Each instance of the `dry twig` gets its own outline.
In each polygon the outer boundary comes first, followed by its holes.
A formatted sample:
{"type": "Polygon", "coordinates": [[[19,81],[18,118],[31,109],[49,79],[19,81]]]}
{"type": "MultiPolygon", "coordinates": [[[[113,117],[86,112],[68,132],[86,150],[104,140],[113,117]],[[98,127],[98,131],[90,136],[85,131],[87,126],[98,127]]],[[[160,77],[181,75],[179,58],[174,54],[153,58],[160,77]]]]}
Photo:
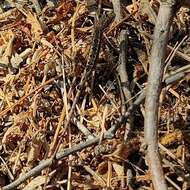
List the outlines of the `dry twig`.
{"type": "MultiPolygon", "coordinates": [[[[144,89],[137,98],[134,102],[128,109],[124,116],[123,116],[119,119],[115,125],[114,125],[107,131],[102,135],[103,139],[112,139],[114,136],[118,128],[120,128],[122,124],[126,122],[132,112],[134,112],[138,106],[142,103],[145,97],[145,89],[144,89]]],[[[53,158],[49,158],[51,159],[44,160],[40,162],[38,166],[35,167],[27,173],[16,180],[10,184],[2,188],[4,190],[9,190],[14,189],[29,178],[34,176],[41,172],[42,170],[50,166],[53,162],[53,158]]],[[[70,148],[64,150],[57,153],[54,159],[57,160],[61,159],[71,154],[73,154],[88,147],[98,143],[100,141],[100,137],[93,137],[89,135],[90,137],[90,139],[85,142],[81,143],[70,148]]],[[[77,126],[78,123],[75,119],[74,122],[77,126]]],[[[173,80],[173,84],[174,83],[177,81],[173,80]]]]}

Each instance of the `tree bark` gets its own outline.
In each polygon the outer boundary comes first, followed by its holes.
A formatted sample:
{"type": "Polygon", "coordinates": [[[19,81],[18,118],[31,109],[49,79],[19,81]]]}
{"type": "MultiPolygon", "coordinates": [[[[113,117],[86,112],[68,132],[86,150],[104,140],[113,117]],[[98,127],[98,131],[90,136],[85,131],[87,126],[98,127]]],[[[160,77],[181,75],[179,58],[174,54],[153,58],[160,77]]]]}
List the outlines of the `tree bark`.
{"type": "Polygon", "coordinates": [[[162,0],[156,22],[154,33],[153,43],[150,60],[150,66],[148,79],[148,83],[146,95],[145,106],[145,121],[144,125],[145,137],[145,142],[147,146],[147,155],[149,167],[153,184],[155,190],[168,190],[164,175],[158,148],[158,118],[159,102],[159,98],[161,90],[161,86],[163,75],[165,56],[167,46],[169,30],[174,16],[182,1],[174,0],[162,0]]]}

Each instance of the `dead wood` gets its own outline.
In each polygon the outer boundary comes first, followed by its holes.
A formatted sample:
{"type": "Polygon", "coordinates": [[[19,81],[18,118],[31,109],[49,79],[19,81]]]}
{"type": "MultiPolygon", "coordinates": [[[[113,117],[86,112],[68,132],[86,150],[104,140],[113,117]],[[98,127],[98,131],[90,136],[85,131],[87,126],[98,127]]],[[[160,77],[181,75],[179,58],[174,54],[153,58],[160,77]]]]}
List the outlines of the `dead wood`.
{"type": "MultiPolygon", "coordinates": [[[[158,13],[159,9],[167,10],[167,1],[162,1],[161,8],[159,0],[125,1],[114,0],[64,1],[55,0],[47,1],[7,1],[0,1],[0,151],[0,188],[5,189],[109,189],[149,189],[152,185],[151,179],[166,179],[168,188],[185,189],[190,188],[189,177],[189,93],[190,67],[189,36],[190,13],[187,8],[182,8],[177,12],[181,5],[189,8],[189,1],[178,1],[174,11],[158,13]],[[152,124],[145,132],[158,133],[159,148],[164,167],[164,177],[151,175],[159,171],[151,173],[147,164],[155,162],[145,156],[147,152],[144,142],[144,120],[145,116],[144,103],[146,95],[149,59],[154,66],[149,72],[156,70],[155,74],[150,74],[148,88],[150,93],[152,83],[159,85],[154,89],[158,92],[152,94],[160,113],[160,121],[155,124],[160,126],[152,131],[152,124]],[[152,42],[152,35],[157,15],[159,16],[158,21],[167,26],[161,26],[159,31],[152,42]],[[163,21],[166,13],[168,18],[174,16],[168,42],[164,41],[169,29],[170,22],[163,21]],[[150,50],[154,42],[159,45],[158,52],[150,60],[150,50]],[[153,75],[156,80],[161,79],[157,83],[150,79],[153,75]],[[166,60],[164,56],[164,52],[167,43],[166,60]],[[160,103],[158,98],[161,90],[160,103]],[[156,66],[154,62],[159,62],[156,66]]],[[[153,146],[148,144],[148,151],[157,148],[154,157],[158,152],[157,145],[153,146]]],[[[157,143],[157,140],[151,140],[147,143],[157,143]]],[[[146,107],[150,103],[146,99],[146,107]]],[[[149,151],[148,156],[152,156],[149,151]]]]}
{"type": "MultiPolygon", "coordinates": [[[[55,158],[53,158],[41,161],[38,166],[37,166],[31,170],[26,174],[22,176],[10,184],[2,188],[4,190],[9,190],[14,189],[20,185],[22,183],[31,177],[33,177],[39,173],[44,169],[50,166],[51,166],[51,164],[57,160],[59,160],[71,154],[73,154],[95,144],[96,144],[100,141],[100,137],[92,137],[92,136],[88,130],[86,132],[86,128],[78,121],[74,118],[73,121],[81,131],[85,131],[85,135],[90,138],[90,139],[85,142],[82,143],[74,146],[74,147],[61,151],[56,154],[55,158]]],[[[145,88],[136,99],[134,102],[128,109],[124,116],[123,116],[118,120],[117,124],[113,125],[109,130],[104,133],[103,138],[104,139],[112,139],[115,135],[116,131],[122,126],[122,124],[126,123],[129,118],[130,118],[130,114],[132,114],[143,101],[145,98],[145,88]]],[[[168,76],[165,82],[166,85],[170,85],[170,84],[174,83],[184,77],[184,72],[180,73],[181,72],[178,73],[169,77],[168,76]]]]}
{"type": "Polygon", "coordinates": [[[179,5],[177,5],[178,1],[173,1],[167,0],[169,1],[161,1],[160,9],[159,10],[155,27],[154,32],[153,43],[151,55],[150,60],[150,66],[148,78],[148,84],[146,93],[145,110],[145,120],[144,125],[145,137],[145,141],[147,145],[147,153],[148,161],[154,187],[155,190],[161,189],[163,190],[167,190],[167,186],[164,175],[158,148],[158,120],[159,102],[159,98],[161,90],[161,86],[163,75],[164,64],[169,33],[170,27],[174,16],[179,5]]]}

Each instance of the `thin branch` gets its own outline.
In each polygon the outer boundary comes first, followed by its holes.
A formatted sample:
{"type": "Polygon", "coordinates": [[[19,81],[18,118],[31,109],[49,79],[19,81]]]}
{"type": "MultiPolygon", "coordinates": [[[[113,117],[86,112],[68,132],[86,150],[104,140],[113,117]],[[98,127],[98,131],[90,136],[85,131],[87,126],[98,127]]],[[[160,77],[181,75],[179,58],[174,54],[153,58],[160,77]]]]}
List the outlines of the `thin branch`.
{"type": "Polygon", "coordinates": [[[48,159],[43,161],[37,166],[31,170],[27,173],[23,175],[19,178],[13,182],[6,186],[2,187],[2,190],[7,190],[16,189],[16,187],[17,187],[22,183],[31,177],[32,177],[38,174],[44,169],[48,167],[53,163],[53,159],[49,158],[51,159],[48,159]]]}
{"type": "MultiPolygon", "coordinates": [[[[190,62],[190,56],[189,56],[186,54],[178,50],[175,52],[175,56],[184,60],[188,62],[190,62]]],[[[153,39],[152,35],[151,35],[144,31],[142,31],[140,32],[148,38],[148,39],[152,40],[153,39]]],[[[173,47],[169,45],[167,45],[167,49],[170,53],[173,49],[173,47]]]]}
{"type": "Polygon", "coordinates": [[[93,139],[94,137],[94,135],[89,131],[87,127],[85,127],[85,125],[80,122],[80,121],[75,118],[72,119],[74,120],[70,121],[75,124],[80,131],[85,135],[87,139],[93,139]]]}
{"type": "MultiPolygon", "coordinates": [[[[27,173],[22,176],[10,184],[6,186],[3,187],[2,190],[9,190],[14,189],[20,185],[22,183],[31,177],[32,177],[38,174],[44,169],[48,167],[52,164],[54,159],[52,158],[40,162],[40,164],[32,169],[27,173]]],[[[100,141],[100,137],[95,137],[95,138],[88,140],[87,141],[74,146],[74,147],[66,149],[57,153],[55,157],[55,160],[59,160],[70,155],[71,154],[73,154],[88,147],[98,143],[100,141]]],[[[122,125],[120,124],[127,120],[127,118],[134,109],[141,103],[143,99],[139,95],[140,99],[140,101],[138,98],[130,108],[126,114],[125,117],[122,117],[117,124],[113,126],[107,131],[103,134],[102,139],[109,139],[114,137],[116,130],[122,125]]]]}
{"type": "MultiPolygon", "coordinates": [[[[138,106],[142,103],[145,97],[145,90],[147,89],[144,89],[137,98],[134,102],[128,109],[124,116],[123,116],[117,121],[115,125],[112,126],[109,130],[104,133],[103,138],[106,139],[112,139],[114,136],[118,128],[120,128],[122,124],[126,122],[131,113],[135,111],[138,106]]],[[[53,162],[53,158],[45,160],[44,160],[40,162],[38,166],[35,167],[27,173],[16,180],[10,184],[2,188],[2,190],[9,190],[14,189],[29,178],[34,176],[41,172],[42,170],[50,166],[53,162]]],[[[67,149],[66,149],[63,151],[58,152],[55,157],[58,160],[63,158],[71,154],[75,153],[88,147],[98,143],[100,139],[100,137],[95,137],[95,138],[87,140],[87,141],[74,146],[74,147],[67,149]]],[[[173,83],[182,78],[173,77],[176,75],[173,76],[172,74],[171,78],[175,78],[177,80],[173,80],[173,83]]],[[[172,83],[168,83],[169,86],[172,83]]],[[[170,81],[172,80],[167,80],[170,81]]]]}

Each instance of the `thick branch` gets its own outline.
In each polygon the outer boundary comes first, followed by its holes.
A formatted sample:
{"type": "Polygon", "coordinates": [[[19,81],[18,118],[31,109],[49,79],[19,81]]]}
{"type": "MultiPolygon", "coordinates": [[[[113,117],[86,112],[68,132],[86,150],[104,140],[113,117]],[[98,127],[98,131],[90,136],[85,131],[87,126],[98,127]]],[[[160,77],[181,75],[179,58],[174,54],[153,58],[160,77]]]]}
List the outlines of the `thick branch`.
{"type": "Polygon", "coordinates": [[[173,17],[175,13],[176,7],[176,1],[172,0],[163,0],[160,7],[155,28],[154,34],[153,45],[150,60],[150,66],[148,80],[148,85],[146,94],[145,109],[146,113],[145,118],[144,128],[145,132],[145,141],[148,147],[147,152],[149,166],[153,183],[154,189],[157,190],[167,190],[167,186],[163,172],[158,147],[158,137],[157,133],[158,129],[158,118],[159,98],[161,90],[161,86],[162,82],[163,74],[164,63],[169,31],[173,17]]]}

